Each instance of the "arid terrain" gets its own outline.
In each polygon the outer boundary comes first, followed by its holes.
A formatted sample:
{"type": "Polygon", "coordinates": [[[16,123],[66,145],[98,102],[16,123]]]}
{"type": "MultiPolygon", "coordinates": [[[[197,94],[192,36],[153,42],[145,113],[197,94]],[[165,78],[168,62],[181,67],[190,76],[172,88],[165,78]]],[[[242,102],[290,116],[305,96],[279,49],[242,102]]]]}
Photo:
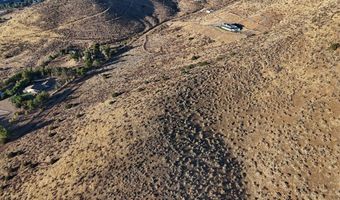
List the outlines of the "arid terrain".
{"type": "MultiPolygon", "coordinates": [[[[40,65],[49,55],[71,45],[81,49],[95,43],[123,46],[113,59],[80,78],[71,81],[52,94],[44,108],[28,112],[17,121],[12,122],[3,115],[1,119],[12,133],[9,141],[0,147],[0,199],[318,199],[333,200],[340,199],[340,44],[340,6],[338,0],[219,0],[194,1],[188,0],[47,0],[41,3],[5,14],[6,21],[0,24],[0,80],[5,80],[18,71],[40,65]],[[217,27],[224,22],[243,24],[242,32],[228,32],[217,27]]],[[[50,63],[47,67],[73,67],[83,64],[62,56],[50,63]]],[[[16,110],[3,101],[0,105],[0,114],[16,110]]]]}

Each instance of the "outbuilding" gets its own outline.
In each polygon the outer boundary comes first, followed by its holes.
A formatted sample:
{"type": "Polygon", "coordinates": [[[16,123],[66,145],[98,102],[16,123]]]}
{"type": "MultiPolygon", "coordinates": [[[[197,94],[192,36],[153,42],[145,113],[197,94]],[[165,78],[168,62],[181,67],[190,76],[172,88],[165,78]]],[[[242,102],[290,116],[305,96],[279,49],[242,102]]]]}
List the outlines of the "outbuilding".
{"type": "Polygon", "coordinates": [[[38,94],[40,92],[39,87],[38,89],[36,85],[31,85],[27,87],[23,90],[23,93],[38,94]]]}
{"type": "Polygon", "coordinates": [[[54,89],[53,88],[55,84],[55,80],[51,78],[50,79],[36,80],[33,85],[31,85],[27,87],[23,90],[24,93],[37,94],[44,91],[48,91],[52,89],[54,89]]]}
{"type": "Polygon", "coordinates": [[[221,29],[233,32],[239,32],[243,29],[243,25],[235,23],[224,23],[218,27],[222,28],[221,29]]]}

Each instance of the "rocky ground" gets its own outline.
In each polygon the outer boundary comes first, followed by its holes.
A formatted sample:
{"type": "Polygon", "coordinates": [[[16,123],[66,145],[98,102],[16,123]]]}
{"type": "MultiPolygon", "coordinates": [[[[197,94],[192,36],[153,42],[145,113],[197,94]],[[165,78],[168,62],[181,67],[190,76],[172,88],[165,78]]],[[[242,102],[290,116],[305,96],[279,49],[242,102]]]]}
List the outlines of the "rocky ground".
{"type": "Polygon", "coordinates": [[[0,163],[0,182],[2,199],[340,199],[339,152],[340,113],[339,72],[339,49],[329,48],[333,44],[339,42],[339,7],[336,0],[312,1],[255,1],[224,1],[223,5],[208,1],[205,8],[215,8],[211,15],[203,11],[176,17],[148,32],[131,44],[133,48],[119,57],[117,62],[109,66],[108,70],[69,86],[66,100],[48,108],[33,120],[35,128],[22,137],[2,147],[0,163]],[[225,33],[212,25],[232,19],[236,22],[244,24],[246,29],[241,33],[225,33]]]}

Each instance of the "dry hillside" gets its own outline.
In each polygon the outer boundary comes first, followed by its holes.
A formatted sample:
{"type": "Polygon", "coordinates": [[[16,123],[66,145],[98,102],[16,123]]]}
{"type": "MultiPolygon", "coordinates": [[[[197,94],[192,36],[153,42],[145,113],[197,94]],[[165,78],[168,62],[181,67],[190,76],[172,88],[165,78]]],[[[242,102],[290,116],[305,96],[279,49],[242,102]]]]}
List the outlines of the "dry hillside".
{"type": "MultiPolygon", "coordinates": [[[[51,0],[23,11],[17,15],[24,16],[36,11],[56,20],[46,25],[39,17],[27,18],[34,29],[15,33],[20,34],[49,29],[40,35],[75,38],[114,37],[117,32],[109,27],[118,27],[122,32],[132,34],[144,29],[148,21],[155,28],[140,35],[130,44],[132,48],[117,57],[116,61],[100,72],[71,83],[58,93],[65,98],[50,101],[51,105],[38,114],[32,114],[33,119],[28,125],[15,129],[23,135],[1,147],[0,160],[0,199],[320,199],[335,200],[340,198],[340,171],[339,166],[340,144],[340,69],[339,60],[340,48],[335,48],[340,41],[339,33],[340,27],[339,2],[335,0],[288,0],[208,1],[199,3],[185,0],[176,2],[179,9],[172,14],[171,1],[165,8],[161,1],[149,1],[156,9],[150,10],[143,16],[120,19],[123,24],[110,22],[121,9],[114,4],[108,14],[83,19],[97,24],[95,30],[83,23],[68,26],[64,24],[73,20],[71,16],[58,13],[58,9],[46,14],[44,8],[51,6],[63,6],[73,10],[78,4],[67,1],[63,4],[51,0]],[[239,33],[226,32],[214,26],[223,22],[243,23],[244,29],[239,33]],[[143,23],[135,18],[144,18],[143,23]]],[[[85,6],[77,12],[91,13],[104,12],[111,5],[97,0],[98,6],[85,6]]],[[[13,20],[0,27],[0,31],[12,26],[13,20]]],[[[10,43],[1,32],[0,42],[10,43]]],[[[19,23],[22,30],[26,23],[19,23]]]]}
{"type": "Polygon", "coordinates": [[[44,2],[25,9],[8,14],[7,18],[11,19],[0,24],[0,58],[4,61],[0,62],[0,66],[10,72],[18,68],[31,67],[35,67],[39,65],[49,56],[68,46],[73,45],[84,47],[94,42],[104,42],[113,43],[125,40],[141,32],[150,28],[174,15],[178,10],[177,4],[169,0],[109,0],[46,0],[44,2]],[[7,69],[9,65],[11,69],[7,69]]]}

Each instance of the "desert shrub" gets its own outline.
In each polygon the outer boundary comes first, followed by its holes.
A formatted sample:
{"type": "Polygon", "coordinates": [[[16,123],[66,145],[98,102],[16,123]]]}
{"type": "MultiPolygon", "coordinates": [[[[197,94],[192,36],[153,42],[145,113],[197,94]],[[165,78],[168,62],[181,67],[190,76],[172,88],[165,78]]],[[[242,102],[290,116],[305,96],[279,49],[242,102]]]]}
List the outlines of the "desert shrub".
{"type": "Polygon", "coordinates": [[[76,71],[77,75],[82,76],[84,76],[85,75],[87,71],[86,68],[82,67],[80,67],[76,69],[76,71]]]}
{"type": "Polygon", "coordinates": [[[12,96],[10,100],[17,108],[21,108],[22,104],[22,100],[23,101],[21,96],[19,95],[14,95],[16,96],[12,96]]]}
{"type": "Polygon", "coordinates": [[[196,67],[196,64],[191,64],[186,67],[188,69],[192,69],[196,67]]]}
{"type": "Polygon", "coordinates": [[[17,121],[19,117],[19,115],[17,112],[15,113],[14,114],[9,120],[9,123],[13,123],[17,121]]]}
{"type": "Polygon", "coordinates": [[[0,144],[1,144],[5,143],[8,139],[8,138],[10,135],[8,131],[4,127],[0,125],[0,144]]]}
{"type": "Polygon", "coordinates": [[[84,116],[86,114],[82,113],[77,113],[76,116],[78,118],[80,118],[84,116]]]}
{"type": "Polygon", "coordinates": [[[22,72],[22,79],[24,79],[31,80],[33,76],[33,72],[29,70],[26,70],[22,72]]]}
{"type": "Polygon", "coordinates": [[[207,61],[205,61],[197,63],[198,66],[203,66],[211,64],[207,61]]]}
{"type": "Polygon", "coordinates": [[[33,110],[35,107],[34,101],[32,100],[28,100],[26,103],[26,108],[25,106],[26,110],[33,110]]]}
{"type": "Polygon", "coordinates": [[[125,92],[115,92],[112,94],[112,98],[115,98],[123,94],[125,92]]]}
{"type": "Polygon", "coordinates": [[[4,100],[4,99],[8,98],[10,93],[9,90],[4,90],[6,91],[1,94],[3,95],[0,95],[0,100],[4,100]]]}
{"type": "Polygon", "coordinates": [[[332,45],[331,43],[330,49],[335,51],[336,50],[339,48],[340,48],[340,43],[333,43],[332,45]]]}
{"type": "Polygon", "coordinates": [[[55,54],[47,56],[49,57],[42,63],[41,67],[42,65],[43,67],[48,65],[49,64],[54,60],[60,56],[60,54],[58,53],[55,54]]]}
{"type": "MultiPolygon", "coordinates": [[[[105,51],[103,54],[103,49],[105,49],[103,45],[102,47],[101,45],[97,43],[95,44],[88,49],[88,50],[91,54],[91,57],[93,61],[100,61],[98,62],[104,61],[106,60],[105,51]]],[[[106,49],[106,50],[108,54],[110,54],[110,50],[108,46],[106,49]]]]}
{"type": "Polygon", "coordinates": [[[188,74],[189,72],[190,71],[186,68],[182,68],[181,71],[182,74],[188,74]]]}
{"type": "Polygon", "coordinates": [[[68,51],[67,49],[63,49],[61,50],[60,51],[61,55],[65,55],[69,52],[68,51]]]}
{"type": "Polygon", "coordinates": [[[145,88],[143,87],[141,87],[136,90],[139,92],[141,92],[145,90],[145,88]]]}
{"type": "Polygon", "coordinates": [[[65,109],[71,109],[74,105],[70,103],[71,104],[66,104],[65,107],[65,109]]]}
{"type": "Polygon", "coordinates": [[[163,75],[162,74],[162,79],[166,81],[171,79],[169,76],[163,75]]]}
{"type": "Polygon", "coordinates": [[[37,94],[33,100],[33,105],[36,107],[40,106],[44,103],[49,99],[49,94],[46,92],[42,92],[38,94],[37,94]]]}
{"type": "Polygon", "coordinates": [[[110,59],[112,55],[112,51],[110,47],[107,45],[103,45],[105,46],[101,46],[101,51],[103,55],[104,55],[106,60],[109,60],[110,59]]]}
{"type": "Polygon", "coordinates": [[[90,68],[94,67],[93,66],[93,60],[91,59],[86,59],[85,62],[85,67],[90,68]]]}
{"type": "Polygon", "coordinates": [[[4,95],[4,99],[10,97],[11,96],[11,92],[8,88],[6,91],[5,89],[4,95]]]}
{"type": "Polygon", "coordinates": [[[20,73],[22,72],[18,73],[14,75],[5,81],[5,84],[8,85],[12,83],[16,83],[18,81],[22,79],[22,73],[20,73]]]}
{"type": "Polygon", "coordinates": [[[190,73],[190,70],[194,68],[199,66],[202,67],[200,66],[205,66],[209,64],[211,64],[207,61],[202,61],[204,62],[199,62],[195,64],[191,64],[182,68],[181,69],[182,74],[186,74],[190,73]]]}
{"type": "Polygon", "coordinates": [[[196,60],[200,58],[200,56],[193,55],[195,56],[192,56],[191,60],[196,60]]]}
{"type": "Polygon", "coordinates": [[[102,77],[105,79],[107,79],[111,77],[111,75],[109,74],[102,74],[102,77]]]}
{"type": "Polygon", "coordinates": [[[100,44],[97,43],[93,45],[92,50],[93,48],[93,53],[95,57],[98,57],[102,54],[100,50],[100,44]]]}
{"type": "Polygon", "coordinates": [[[49,61],[53,61],[55,59],[59,57],[59,53],[55,53],[57,54],[49,55],[48,59],[49,61]]]}
{"type": "Polygon", "coordinates": [[[222,54],[221,56],[219,56],[215,59],[218,61],[220,61],[224,59],[225,58],[222,54]]]}
{"type": "Polygon", "coordinates": [[[93,67],[97,67],[101,66],[101,64],[100,60],[96,59],[93,61],[93,67]]]}
{"type": "Polygon", "coordinates": [[[83,54],[85,55],[83,57],[84,61],[88,60],[92,60],[92,55],[90,50],[85,50],[83,54]]]}
{"type": "Polygon", "coordinates": [[[71,52],[70,53],[70,57],[76,61],[79,61],[80,57],[81,59],[81,54],[77,51],[73,51],[71,52]]]}

